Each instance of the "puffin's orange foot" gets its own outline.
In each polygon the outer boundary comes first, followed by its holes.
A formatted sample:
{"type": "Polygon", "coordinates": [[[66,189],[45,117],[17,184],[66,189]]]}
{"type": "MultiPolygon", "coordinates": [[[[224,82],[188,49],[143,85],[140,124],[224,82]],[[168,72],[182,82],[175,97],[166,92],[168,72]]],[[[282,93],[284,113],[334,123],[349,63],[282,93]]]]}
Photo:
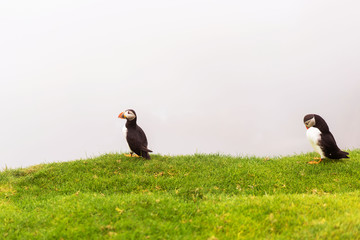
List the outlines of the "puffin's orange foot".
{"type": "Polygon", "coordinates": [[[322,160],[322,158],[313,158],[316,159],[321,159],[318,161],[311,161],[307,163],[309,164],[319,164],[322,160]]]}
{"type": "Polygon", "coordinates": [[[138,155],[134,153],[129,153],[131,154],[124,154],[124,156],[129,157],[140,157],[138,155]]]}

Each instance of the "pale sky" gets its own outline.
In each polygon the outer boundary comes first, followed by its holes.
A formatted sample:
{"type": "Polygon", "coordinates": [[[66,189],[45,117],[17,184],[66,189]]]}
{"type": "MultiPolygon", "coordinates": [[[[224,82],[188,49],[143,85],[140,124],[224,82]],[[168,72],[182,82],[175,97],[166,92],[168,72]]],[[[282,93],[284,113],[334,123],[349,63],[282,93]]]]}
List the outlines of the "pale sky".
{"type": "Polygon", "coordinates": [[[341,149],[360,148],[360,66],[360,1],[278,1],[201,1],[197,0],[167,1],[24,1],[0,2],[0,169],[17,167],[57,161],[68,161],[113,152],[125,152],[129,150],[121,130],[126,120],[117,119],[118,114],[129,107],[138,113],[138,123],[147,135],[150,149],[159,154],[219,153],[235,155],[280,156],[313,151],[307,140],[303,117],[309,113],[317,113],[326,120],[341,149]]]}

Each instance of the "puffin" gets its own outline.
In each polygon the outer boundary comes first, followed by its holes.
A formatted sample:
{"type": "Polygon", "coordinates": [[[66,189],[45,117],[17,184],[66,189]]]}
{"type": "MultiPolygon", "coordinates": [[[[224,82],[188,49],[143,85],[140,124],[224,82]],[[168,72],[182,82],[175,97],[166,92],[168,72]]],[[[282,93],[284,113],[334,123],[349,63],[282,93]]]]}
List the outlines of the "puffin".
{"type": "Polygon", "coordinates": [[[130,154],[124,156],[132,156],[134,152],[135,153],[139,156],[143,157],[144,158],[150,160],[150,157],[149,152],[152,152],[152,150],[148,149],[148,142],[146,136],[144,132],[137,124],[137,116],[134,110],[131,109],[127,109],[119,114],[118,118],[125,119],[127,120],[123,128],[123,133],[126,139],[130,149],[130,154]]]}
{"type": "Polygon", "coordinates": [[[341,150],[339,148],[337,145],[334,137],[330,131],[328,126],[324,119],[320,116],[316,114],[307,114],[304,118],[304,123],[307,130],[306,134],[309,141],[312,146],[317,153],[320,154],[320,161],[311,161],[307,163],[312,164],[317,164],[321,162],[325,158],[333,159],[337,159],[348,158],[349,153],[341,150]]]}

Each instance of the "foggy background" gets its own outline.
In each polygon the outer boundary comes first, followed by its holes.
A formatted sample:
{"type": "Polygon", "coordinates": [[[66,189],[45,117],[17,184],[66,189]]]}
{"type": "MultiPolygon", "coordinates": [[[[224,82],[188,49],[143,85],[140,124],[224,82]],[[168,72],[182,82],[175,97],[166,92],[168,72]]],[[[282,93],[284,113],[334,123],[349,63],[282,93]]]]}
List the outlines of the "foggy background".
{"type": "Polygon", "coordinates": [[[17,167],[57,161],[66,161],[95,156],[105,153],[129,151],[121,130],[126,120],[117,119],[118,114],[131,107],[137,112],[139,124],[147,135],[150,149],[159,154],[219,153],[237,155],[275,156],[314,151],[307,140],[303,117],[309,113],[317,113],[326,120],[341,149],[359,148],[360,123],[360,18],[358,1],[291,1],[285,0],[265,1],[202,1],[198,0],[168,1],[2,1],[0,5],[0,169],[17,167]]]}

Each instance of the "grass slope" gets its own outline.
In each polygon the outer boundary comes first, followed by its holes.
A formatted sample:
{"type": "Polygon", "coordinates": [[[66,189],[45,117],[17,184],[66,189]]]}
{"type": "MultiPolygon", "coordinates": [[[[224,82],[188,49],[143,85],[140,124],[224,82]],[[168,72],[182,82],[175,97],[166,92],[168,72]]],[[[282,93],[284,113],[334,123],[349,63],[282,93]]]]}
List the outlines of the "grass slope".
{"type": "Polygon", "coordinates": [[[350,154],[351,159],[338,161],[327,160],[318,165],[305,164],[315,156],[314,153],[270,159],[251,157],[234,157],[218,155],[167,156],[153,155],[151,161],[126,157],[120,154],[108,154],[96,158],[69,162],[38,165],[23,169],[7,170],[0,173],[0,239],[194,239],[360,239],[360,150],[352,150],[350,154]]]}

